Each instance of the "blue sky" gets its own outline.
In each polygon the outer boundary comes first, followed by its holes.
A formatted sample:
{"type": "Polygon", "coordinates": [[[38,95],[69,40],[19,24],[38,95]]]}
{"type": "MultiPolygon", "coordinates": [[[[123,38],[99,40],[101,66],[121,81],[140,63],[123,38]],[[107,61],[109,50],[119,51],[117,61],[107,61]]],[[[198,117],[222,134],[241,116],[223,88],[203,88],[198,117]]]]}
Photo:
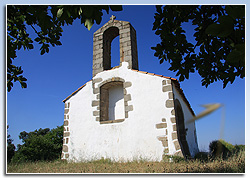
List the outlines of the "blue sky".
{"type": "MultiPolygon", "coordinates": [[[[137,39],[139,70],[169,76],[175,78],[175,73],[168,70],[169,64],[166,62],[160,65],[158,60],[154,55],[154,51],[150,48],[160,42],[158,35],[157,37],[152,30],[154,20],[155,6],[147,5],[141,6],[124,6],[123,12],[112,12],[108,15],[104,13],[103,19],[100,25],[94,25],[89,32],[78,20],[71,26],[65,26],[63,34],[61,38],[62,46],[51,48],[49,53],[41,56],[39,51],[40,45],[35,44],[35,49],[28,51],[19,50],[17,54],[18,58],[14,62],[15,65],[21,65],[24,72],[23,74],[27,79],[28,88],[22,89],[17,82],[11,92],[7,94],[7,124],[10,126],[9,133],[14,140],[15,145],[21,143],[18,137],[19,133],[23,131],[29,132],[41,128],[54,128],[63,124],[64,103],[61,101],[92,78],[93,33],[109,20],[111,14],[115,15],[117,20],[129,21],[135,29],[137,33],[137,39]]],[[[183,90],[195,113],[197,114],[205,109],[199,105],[210,103],[220,103],[224,104],[225,116],[225,121],[224,126],[220,126],[223,115],[223,107],[196,122],[197,137],[200,150],[207,150],[210,142],[217,139],[221,138],[220,133],[224,129],[222,138],[233,144],[245,144],[245,79],[237,78],[233,84],[228,84],[224,90],[222,87],[222,82],[216,82],[206,88],[201,85],[201,79],[196,72],[190,75],[190,79],[180,83],[183,90]]],[[[118,64],[118,60],[114,59],[118,56],[118,37],[113,41],[112,52],[112,60],[114,66],[118,64]]],[[[186,23],[188,31],[189,38],[192,39],[192,27],[186,23]]],[[[29,30],[30,35],[34,37],[32,29],[29,30]]]]}

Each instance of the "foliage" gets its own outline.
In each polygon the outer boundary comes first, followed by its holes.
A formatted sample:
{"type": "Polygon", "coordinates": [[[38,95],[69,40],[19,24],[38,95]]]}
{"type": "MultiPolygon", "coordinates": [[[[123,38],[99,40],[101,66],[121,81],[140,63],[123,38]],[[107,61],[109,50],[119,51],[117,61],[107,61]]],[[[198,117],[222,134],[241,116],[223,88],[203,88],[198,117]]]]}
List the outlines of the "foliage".
{"type": "Polygon", "coordinates": [[[245,151],[245,145],[235,145],[234,148],[234,153],[240,153],[241,151],[245,151]]]}
{"type": "Polygon", "coordinates": [[[155,34],[159,36],[162,41],[152,48],[155,52],[155,56],[159,58],[160,64],[167,60],[170,64],[169,70],[176,72],[176,76],[179,76],[179,80],[182,81],[189,78],[189,73],[194,73],[196,69],[202,78],[202,85],[207,87],[210,84],[218,80],[223,81],[223,89],[227,86],[228,82],[233,83],[236,77],[245,78],[245,6],[237,5],[228,5],[224,6],[220,5],[206,5],[198,6],[194,5],[188,6],[184,5],[174,6],[156,6],[155,21],[153,25],[153,30],[155,30],[155,34]],[[194,36],[196,42],[194,44],[187,39],[183,25],[185,22],[192,22],[195,31],[194,36]]]}
{"type": "Polygon", "coordinates": [[[109,12],[110,10],[115,11],[121,11],[123,6],[113,5],[99,5],[101,6],[93,5],[79,5],[75,6],[63,5],[7,5],[7,88],[8,92],[12,90],[14,80],[14,82],[18,81],[21,85],[22,89],[27,87],[26,78],[22,75],[23,71],[21,66],[15,66],[12,61],[17,57],[16,52],[22,48],[25,50],[29,50],[34,48],[33,43],[36,42],[41,45],[40,50],[42,55],[49,52],[49,48],[62,45],[60,41],[60,37],[62,36],[62,26],[67,25],[71,25],[76,19],[80,19],[83,25],[90,30],[94,23],[100,24],[103,16],[103,11],[109,12]],[[27,31],[27,26],[29,26],[35,31],[36,37],[32,40],[27,31]]]}
{"type": "Polygon", "coordinates": [[[210,160],[221,158],[226,159],[231,158],[235,156],[238,156],[240,153],[245,152],[245,145],[233,145],[221,139],[220,140],[216,140],[212,141],[209,145],[209,153],[207,152],[200,152],[195,155],[194,159],[207,162],[210,160]]]}
{"type": "Polygon", "coordinates": [[[223,140],[214,140],[216,141],[212,141],[209,145],[210,155],[211,153],[212,157],[221,157],[226,158],[232,154],[233,154],[235,147],[235,146],[223,140]]]}
{"type": "Polygon", "coordinates": [[[194,159],[196,159],[202,161],[208,161],[209,159],[209,154],[206,152],[199,152],[196,154],[195,155],[194,159]]]}
{"type": "Polygon", "coordinates": [[[63,140],[63,126],[59,126],[56,128],[51,130],[48,128],[36,130],[28,133],[24,131],[20,133],[19,138],[22,140],[23,144],[18,146],[18,150],[12,160],[14,162],[30,161],[45,160],[51,160],[58,159],[60,156],[62,148],[63,140]]]}
{"type": "MultiPolygon", "coordinates": [[[[188,6],[184,5],[172,6],[156,6],[155,21],[153,25],[153,29],[156,35],[160,36],[161,42],[151,49],[155,50],[154,55],[159,58],[160,64],[167,60],[170,64],[169,70],[174,71],[181,81],[189,78],[189,74],[197,71],[202,78],[202,85],[207,86],[216,81],[222,81],[224,89],[229,82],[233,83],[236,77],[245,78],[245,5],[204,5],[198,6],[194,5],[188,6]],[[188,41],[182,24],[187,22],[192,22],[195,31],[194,36],[196,42],[194,44],[188,41]]],[[[86,28],[90,29],[94,23],[99,24],[102,19],[103,11],[121,11],[123,6],[95,5],[76,5],[72,6],[66,5],[7,5],[7,88],[10,92],[14,82],[18,81],[23,89],[27,87],[26,78],[22,75],[23,71],[21,66],[15,66],[12,61],[17,57],[16,52],[22,48],[29,50],[34,48],[33,45],[34,41],[41,45],[40,50],[42,54],[48,53],[51,46],[57,46],[61,45],[60,38],[62,35],[62,26],[67,25],[72,25],[76,19],[80,19],[86,28]],[[37,36],[32,40],[27,31],[27,26],[31,27],[37,36]]]]}
{"type": "MultiPolygon", "coordinates": [[[[7,162],[10,162],[15,153],[15,149],[16,149],[15,145],[13,143],[13,138],[12,140],[10,134],[8,134],[7,137],[7,162]]],[[[7,131],[9,129],[9,125],[7,125],[7,131]]]]}

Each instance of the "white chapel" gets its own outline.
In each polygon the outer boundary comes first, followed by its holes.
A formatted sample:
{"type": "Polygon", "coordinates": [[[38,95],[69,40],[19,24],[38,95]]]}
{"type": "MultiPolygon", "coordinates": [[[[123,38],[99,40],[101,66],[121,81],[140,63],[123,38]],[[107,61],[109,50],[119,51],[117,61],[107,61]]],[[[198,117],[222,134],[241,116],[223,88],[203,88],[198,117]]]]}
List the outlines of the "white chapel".
{"type": "Polygon", "coordinates": [[[193,157],[199,151],[198,148],[195,123],[186,122],[195,116],[195,115],[177,80],[173,78],[146,72],[139,71],[138,66],[136,31],[129,22],[112,19],[94,33],[93,44],[93,78],[62,101],[65,103],[64,120],[64,131],[62,155],[62,159],[75,162],[97,160],[102,158],[114,161],[130,161],[137,160],[160,161],[166,156],[179,156],[188,158],[193,157]],[[111,67],[111,41],[119,35],[120,49],[120,65],[116,67],[111,67]]]}

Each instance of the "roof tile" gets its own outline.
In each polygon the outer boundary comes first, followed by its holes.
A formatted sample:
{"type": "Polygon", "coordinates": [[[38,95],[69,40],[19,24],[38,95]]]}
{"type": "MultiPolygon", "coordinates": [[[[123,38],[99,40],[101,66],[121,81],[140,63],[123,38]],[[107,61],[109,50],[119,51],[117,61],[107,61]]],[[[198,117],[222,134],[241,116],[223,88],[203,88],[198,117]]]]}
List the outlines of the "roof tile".
{"type": "Polygon", "coordinates": [[[171,79],[171,77],[161,76],[164,78],[171,79]]]}
{"type": "Polygon", "coordinates": [[[141,73],[147,74],[149,72],[141,71],[137,71],[141,73]]]}
{"type": "Polygon", "coordinates": [[[156,75],[154,76],[163,77],[163,75],[154,74],[156,75]]]}

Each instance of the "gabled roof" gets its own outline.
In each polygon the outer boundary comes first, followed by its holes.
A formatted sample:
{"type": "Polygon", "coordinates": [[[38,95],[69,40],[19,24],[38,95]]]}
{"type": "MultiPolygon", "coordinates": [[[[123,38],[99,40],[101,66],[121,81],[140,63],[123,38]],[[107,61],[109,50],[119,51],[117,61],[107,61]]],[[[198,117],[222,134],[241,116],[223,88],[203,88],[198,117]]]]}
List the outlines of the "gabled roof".
{"type": "Polygon", "coordinates": [[[64,104],[65,102],[66,101],[74,95],[84,87],[85,87],[88,82],[93,81],[91,80],[85,83],[85,84],[80,87],[70,95],[63,100],[64,104]]]}
{"type": "MultiPolygon", "coordinates": [[[[184,102],[186,103],[192,114],[193,115],[195,116],[195,114],[190,104],[185,96],[183,91],[181,87],[180,89],[180,84],[178,80],[177,79],[165,76],[156,74],[155,73],[151,73],[143,71],[136,70],[132,69],[132,71],[134,71],[140,73],[146,74],[154,76],[156,76],[172,80],[172,81],[174,84],[177,90],[181,96],[184,102]]],[[[91,80],[89,81],[80,87],[70,95],[62,101],[64,102],[68,100],[68,99],[74,95],[84,87],[89,82],[93,80],[91,80]]],[[[112,70],[118,67],[115,67],[109,70],[108,71],[112,70]]]]}

